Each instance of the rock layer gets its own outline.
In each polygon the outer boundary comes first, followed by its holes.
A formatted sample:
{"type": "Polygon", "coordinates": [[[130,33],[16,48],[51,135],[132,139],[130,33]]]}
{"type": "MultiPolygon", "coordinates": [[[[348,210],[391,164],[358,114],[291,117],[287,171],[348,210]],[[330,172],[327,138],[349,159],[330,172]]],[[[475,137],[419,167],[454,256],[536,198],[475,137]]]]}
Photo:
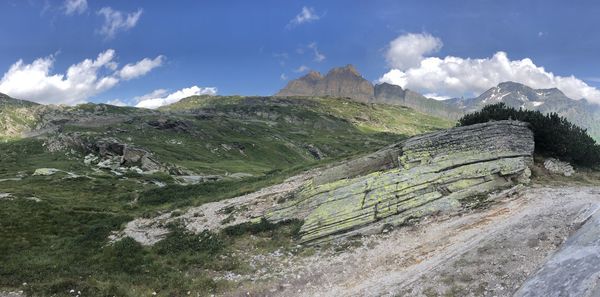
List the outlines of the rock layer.
{"type": "Polygon", "coordinates": [[[486,200],[489,193],[529,181],[530,172],[528,167],[532,161],[534,145],[533,134],[526,123],[511,121],[500,121],[450,129],[415,137],[372,154],[329,169],[307,183],[284,202],[265,214],[266,218],[272,221],[280,221],[293,218],[305,220],[300,232],[303,242],[336,238],[381,231],[392,226],[397,226],[430,214],[454,212],[464,207],[472,207],[486,200]]]}

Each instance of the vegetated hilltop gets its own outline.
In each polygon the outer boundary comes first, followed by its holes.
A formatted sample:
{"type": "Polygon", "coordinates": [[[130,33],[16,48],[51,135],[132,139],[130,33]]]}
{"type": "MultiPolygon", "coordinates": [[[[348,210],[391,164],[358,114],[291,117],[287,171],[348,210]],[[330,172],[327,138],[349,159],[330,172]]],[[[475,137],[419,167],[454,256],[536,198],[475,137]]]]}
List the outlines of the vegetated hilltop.
{"type": "Polygon", "coordinates": [[[221,292],[237,285],[223,276],[230,272],[248,269],[242,252],[261,255],[295,247],[293,238],[298,229],[298,222],[268,223],[237,226],[218,232],[190,233],[176,223],[163,226],[172,231],[160,245],[146,248],[128,237],[111,244],[108,239],[112,232],[121,230],[127,222],[137,218],[152,218],[165,212],[201,205],[251,192],[282,181],[289,176],[308,169],[369,152],[416,134],[451,127],[453,122],[422,114],[406,107],[362,103],[346,99],[326,98],[222,97],[199,96],[188,98],[157,111],[99,104],[86,104],[75,106],[45,106],[4,97],[0,100],[0,123],[8,123],[0,131],[0,227],[0,290],[23,290],[29,295],[71,296],[71,290],[90,296],[108,295],[127,296],[151,295],[154,291],[164,295],[186,295],[188,291],[201,294],[221,292]]]}

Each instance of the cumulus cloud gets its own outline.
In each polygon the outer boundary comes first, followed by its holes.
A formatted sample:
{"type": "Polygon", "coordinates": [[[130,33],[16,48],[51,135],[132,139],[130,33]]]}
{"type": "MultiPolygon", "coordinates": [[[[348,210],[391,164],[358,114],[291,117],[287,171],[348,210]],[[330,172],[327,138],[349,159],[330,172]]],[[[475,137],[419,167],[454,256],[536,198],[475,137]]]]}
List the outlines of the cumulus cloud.
{"type": "Polygon", "coordinates": [[[131,64],[126,65],[120,70],[119,75],[123,80],[128,80],[142,76],[146,74],[155,68],[161,66],[164,60],[164,56],[160,55],[153,59],[145,58],[137,63],[131,64]]]}
{"type": "Polygon", "coordinates": [[[524,84],[534,88],[559,88],[568,96],[574,99],[585,98],[592,102],[600,103],[600,90],[588,85],[583,81],[573,76],[558,76],[535,64],[531,59],[511,60],[505,52],[498,52],[487,58],[464,58],[452,56],[440,57],[425,57],[440,49],[442,45],[440,40],[427,34],[405,34],[391,42],[386,54],[386,58],[391,69],[378,80],[426,93],[431,93],[439,97],[456,97],[477,95],[498,84],[505,81],[512,81],[524,84]]]}
{"type": "Polygon", "coordinates": [[[325,60],[326,58],[326,56],[320,52],[319,51],[315,42],[313,42],[308,45],[308,48],[312,50],[314,55],[314,61],[319,62],[321,62],[325,60]]]}
{"type": "Polygon", "coordinates": [[[320,16],[316,14],[314,8],[306,6],[302,8],[301,12],[294,17],[288,24],[287,27],[290,28],[306,23],[309,23],[320,19],[320,16]]]}
{"type": "Polygon", "coordinates": [[[88,6],[87,0],[65,0],[64,5],[65,14],[68,15],[72,15],[76,13],[78,14],[82,14],[83,13],[87,10],[88,6]]]}
{"type": "Polygon", "coordinates": [[[179,101],[184,98],[196,95],[217,95],[217,88],[213,87],[207,87],[203,88],[196,86],[191,87],[182,89],[172,93],[165,96],[166,92],[164,89],[159,89],[152,92],[152,93],[137,97],[135,97],[141,100],[136,104],[136,107],[144,108],[148,108],[152,109],[171,104],[179,101]],[[162,97],[153,97],[157,95],[162,97]]]}
{"type": "Polygon", "coordinates": [[[386,55],[386,59],[390,67],[403,70],[416,66],[424,57],[424,55],[430,54],[440,50],[443,44],[440,39],[428,34],[418,34],[408,33],[400,36],[390,42],[386,55]]]}
{"type": "Polygon", "coordinates": [[[104,35],[106,39],[111,39],[115,37],[117,33],[128,30],[135,27],[141,16],[143,11],[139,9],[135,12],[130,13],[126,13],[116,10],[114,10],[110,7],[105,7],[96,12],[100,15],[104,17],[104,22],[99,32],[100,34],[104,35]]]}
{"type": "Polygon", "coordinates": [[[64,74],[51,72],[55,61],[55,56],[39,58],[28,64],[21,60],[13,64],[0,80],[0,92],[5,93],[15,98],[24,99],[46,104],[75,104],[84,102],[91,97],[112,88],[121,81],[120,71],[117,64],[114,60],[116,56],[115,50],[110,49],[101,53],[94,59],[86,59],[79,63],[70,66],[64,74]]]}

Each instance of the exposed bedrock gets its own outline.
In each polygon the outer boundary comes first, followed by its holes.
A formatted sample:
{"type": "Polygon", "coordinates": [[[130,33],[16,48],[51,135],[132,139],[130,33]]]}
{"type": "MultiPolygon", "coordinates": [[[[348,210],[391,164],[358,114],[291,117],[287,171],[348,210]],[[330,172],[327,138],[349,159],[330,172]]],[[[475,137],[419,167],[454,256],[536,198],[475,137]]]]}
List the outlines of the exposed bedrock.
{"type": "Polygon", "coordinates": [[[266,213],[266,218],[275,221],[297,218],[305,220],[301,230],[302,242],[317,241],[383,231],[387,228],[404,224],[411,220],[438,213],[449,213],[486,202],[489,193],[529,182],[534,144],[533,134],[526,123],[514,121],[496,121],[421,135],[388,147],[377,152],[342,164],[326,170],[308,182],[285,201],[266,213]]]}

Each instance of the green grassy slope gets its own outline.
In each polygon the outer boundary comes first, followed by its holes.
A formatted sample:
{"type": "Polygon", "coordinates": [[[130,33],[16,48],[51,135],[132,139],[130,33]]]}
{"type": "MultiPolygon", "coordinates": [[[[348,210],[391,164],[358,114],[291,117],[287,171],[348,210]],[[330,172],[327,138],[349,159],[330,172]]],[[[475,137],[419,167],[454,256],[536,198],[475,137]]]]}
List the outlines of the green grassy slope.
{"type": "Polygon", "coordinates": [[[282,181],[286,177],[306,169],[371,151],[409,136],[436,129],[451,127],[453,123],[421,114],[400,106],[368,105],[340,99],[311,99],[244,97],[191,97],[157,112],[115,107],[84,105],[68,108],[69,116],[99,117],[98,121],[91,123],[67,122],[60,133],[83,133],[92,138],[112,138],[150,150],[162,162],[175,165],[196,174],[251,173],[252,177],[185,186],[177,184],[172,176],[165,173],[145,174],[130,173],[120,177],[105,171],[98,171],[83,163],[83,156],[75,152],[47,152],[43,138],[12,139],[0,144],[0,193],[11,193],[8,197],[0,198],[0,289],[20,289],[34,296],[71,296],[69,290],[81,291],[84,296],[133,296],[150,295],[155,291],[161,296],[204,295],[225,290],[232,285],[224,280],[216,281],[212,278],[227,271],[240,272],[250,269],[237,258],[240,250],[258,253],[271,252],[279,248],[292,249],[294,235],[298,224],[243,226],[217,234],[189,234],[174,226],[170,226],[175,232],[163,243],[154,247],[143,247],[131,240],[123,240],[115,244],[108,244],[107,236],[135,217],[151,217],[164,210],[186,207],[236,196],[282,181]],[[56,168],[76,174],[59,173],[49,176],[31,176],[35,169],[44,167],[56,168]],[[167,119],[175,123],[174,127],[157,128],[152,122],[167,119]],[[128,116],[117,121],[104,121],[102,116],[128,116]],[[322,158],[317,158],[310,148],[318,148],[322,158]],[[156,182],[165,183],[165,187],[159,187],[156,182]]]}

